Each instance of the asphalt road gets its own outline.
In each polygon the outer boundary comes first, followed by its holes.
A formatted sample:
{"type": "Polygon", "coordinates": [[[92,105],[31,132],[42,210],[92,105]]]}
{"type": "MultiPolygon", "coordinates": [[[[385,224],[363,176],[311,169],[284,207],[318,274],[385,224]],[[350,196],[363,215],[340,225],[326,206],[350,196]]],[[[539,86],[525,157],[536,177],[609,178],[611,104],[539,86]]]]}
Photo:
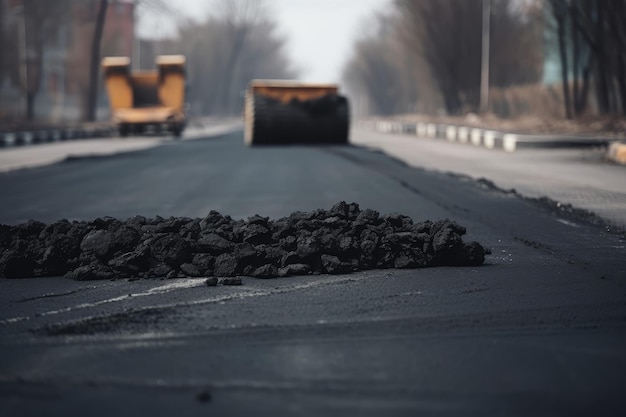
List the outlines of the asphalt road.
{"type": "Polygon", "coordinates": [[[493,253],[482,267],[371,271],[346,275],[298,277],[268,280],[245,278],[239,287],[208,287],[199,279],[79,282],[58,278],[0,281],[0,415],[172,415],[564,415],[617,415],[626,406],[626,242],[623,237],[565,215],[557,215],[535,202],[495,189],[486,182],[408,166],[383,154],[359,147],[244,147],[241,133],[203,140],[170,143],[155,148],[102,158],[77,159],[54,165],[0,174],[0,222],[14,224],[26,220],[89,219],[99,216],[204,216],[211,208],[238,218],[256,214],[277,217],[299,210],[326,208],[341,200],[358,202],[362,208],[407,214],[417,220],[451,218],[468,228],[468,237],[490,247],[493,253]]]}
{"type": "Polygon", "coordinates": [[[612,225],[626,228],[626,171],[624,166],[609,161],[605,147],[565,148],[527,148],[511,153],[500,150],[490,150],[468,144],[452,143],[445,140],[437,140],[422,138],[407,134],[383,134],[363,129],[356,129],[353,135],[353,142],[361,146],[365,146],[380,150],[412,166],[420,168],[465,175],[475,179],[486,178],[504,190],[514,189],[521,195],[531,198],[539,198],[547,196],[556,201],[595,213],[612,225]]]}

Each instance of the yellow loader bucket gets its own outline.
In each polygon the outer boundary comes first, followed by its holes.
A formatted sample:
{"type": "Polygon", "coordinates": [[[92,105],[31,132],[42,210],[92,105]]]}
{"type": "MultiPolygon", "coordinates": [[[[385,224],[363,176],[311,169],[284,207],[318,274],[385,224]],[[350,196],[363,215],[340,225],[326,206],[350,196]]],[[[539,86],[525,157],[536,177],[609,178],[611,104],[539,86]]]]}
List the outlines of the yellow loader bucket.
{"type": "Polygon", "coordinates": [[[181,134],[186,124],[185,107],[185,57],[181,55],[158,56],[156,60],[157,69],[150,71],[131,71],[129,57],[105,57],[102,62],[113,122],[116,123],[122,136],[131,132],[140,133],[150,126],[158,130],[165,129],[177,136],[181,134]]]}

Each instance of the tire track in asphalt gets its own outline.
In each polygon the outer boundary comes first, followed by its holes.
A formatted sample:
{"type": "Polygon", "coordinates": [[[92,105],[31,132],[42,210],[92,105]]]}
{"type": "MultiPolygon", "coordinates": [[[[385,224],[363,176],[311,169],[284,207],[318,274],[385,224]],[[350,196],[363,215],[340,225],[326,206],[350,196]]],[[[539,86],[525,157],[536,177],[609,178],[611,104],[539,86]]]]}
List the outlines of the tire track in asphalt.
{"type": "MultiPolygon", "coordinates": [[[[236,293],[223,294],[191,301],[157,304],[139,307],[127,310],[127,312],[139,313],[143,311],[161,309],[166,309],[224,302],[236,299],[242,299],[282,294],[319,287],[357,281],[368,278],[369,274],[351,274],[347,276],[325,276],[319,279],[302,283],[266,289],[251,289],[243,287],[233,288],[236,293]]],[[[189,278],[173,283],[153,288],[144,292],[126,294],[91,302],[83,303],[52,310],[0,320],[0,325],[12,324],[31,320],[35,318],[58,315],[78,310],[91,309],[107,304],[125,301],[129,298],[160,296],[178,290],[205,286],[205,278],[189,278]]],[[[117,314],[113,313],[104,315],[94,315],[67,322],[74,323],[92,319],[96,317],[100,318],[117,314]]]]}

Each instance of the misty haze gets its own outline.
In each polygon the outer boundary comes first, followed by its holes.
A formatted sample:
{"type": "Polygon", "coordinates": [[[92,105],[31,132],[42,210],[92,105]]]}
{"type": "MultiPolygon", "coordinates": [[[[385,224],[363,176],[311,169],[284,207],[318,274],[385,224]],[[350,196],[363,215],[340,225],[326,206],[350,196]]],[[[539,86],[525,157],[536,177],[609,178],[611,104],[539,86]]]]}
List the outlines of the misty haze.
{"type": "Polygon", "coordinates": [[[626,0],[0,0],[0,345],[0,415],[180,416],[205,415],[379,415],[617,415],[626,405],[626,292],[626,0]]]}

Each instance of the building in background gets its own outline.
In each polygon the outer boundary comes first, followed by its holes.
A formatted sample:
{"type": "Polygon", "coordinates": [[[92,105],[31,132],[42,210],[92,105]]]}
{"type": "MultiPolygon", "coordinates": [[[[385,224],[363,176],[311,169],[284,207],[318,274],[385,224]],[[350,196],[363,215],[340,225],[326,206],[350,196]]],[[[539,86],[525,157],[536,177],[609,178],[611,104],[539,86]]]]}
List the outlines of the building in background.
{"type": "MultiPolygon", "coordinates": [[[[34,94],[34,119],[38,122],[78,121],[83,117],[89,82],[89,69],[95,24],[100,0],[57,0],[53,1],[31,0],[0,0],[0,47],[7,52],[0,63],[0,121],[7,123],[26,119],[28,93],[34,94]]],[[[131,0],[109,0],[101,47],[101,56],[114,55],[132,56],[133,50],[135,22],[135,2],[131,0]]],[[[108,108],[100,79],[98,112],[104,118],[108,108]]]]}

